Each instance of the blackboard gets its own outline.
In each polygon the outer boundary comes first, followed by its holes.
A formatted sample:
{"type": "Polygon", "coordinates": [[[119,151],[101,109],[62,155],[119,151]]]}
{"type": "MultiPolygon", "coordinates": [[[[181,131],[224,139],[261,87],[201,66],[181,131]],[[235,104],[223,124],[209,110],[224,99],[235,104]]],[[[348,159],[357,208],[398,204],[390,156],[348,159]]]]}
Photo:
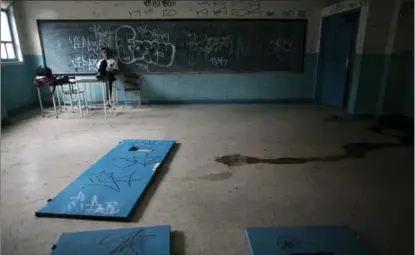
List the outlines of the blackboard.
{"type": "Polygon", "coordinates": [[[225,19],[205,20],[114,20],[110,21],[96,20],[37,20],[45,65],[50,66],[54,73],[65,74],[91,74],[97,72],[97,62],[100,58],[100,48],[105,45],[111,49],[113,54],[118,60],[121,70],[127,72],[138,71],[142,73],[207,72],[252,72],[275,71],[302,72],[304,55],[307,20],[237,20],[225,19]]]}

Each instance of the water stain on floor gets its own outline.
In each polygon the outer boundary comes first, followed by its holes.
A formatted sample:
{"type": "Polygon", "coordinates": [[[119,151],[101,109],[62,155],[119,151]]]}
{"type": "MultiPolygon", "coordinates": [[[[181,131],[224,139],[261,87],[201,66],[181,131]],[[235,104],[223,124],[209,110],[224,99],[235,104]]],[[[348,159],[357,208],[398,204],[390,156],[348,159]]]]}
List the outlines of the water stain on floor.
{"type": "Polygon", "coordinates": [[[332,155],[316,157],[306,157],[302,158],[292,157],[285,157],[265,159],[261,158],[239,155],[240,154],[227,155],[216,158],[215,161],[226,165],[229,167],[248,164],[256,164],[260,163],[280,165],[293,164],[302,164],[312,162],[335,162],[351,158],[364,158],[367,153],[378,150],[388,148],[397,147],[401,147],[405,145],[400,144],[364,143],[350,143],[341,147],[346,151],[342,154],[338,155],[332,155]]]}
{"type": "Polygon", "coordinates": [[[230,172],[223,172],[221,173],[211,174],[204,176],[198,178],[205,180],[214,181],[224,180],[229,178],[232,177],[232,173],[230,172]]]}

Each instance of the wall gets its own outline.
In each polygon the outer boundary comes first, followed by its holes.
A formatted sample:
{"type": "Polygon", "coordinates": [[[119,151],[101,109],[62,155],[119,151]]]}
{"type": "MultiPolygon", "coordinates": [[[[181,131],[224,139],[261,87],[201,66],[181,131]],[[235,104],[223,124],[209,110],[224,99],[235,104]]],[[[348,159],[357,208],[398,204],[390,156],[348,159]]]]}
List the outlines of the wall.
{"type": "MultiPolygon", "coordinates": [[[[38,58],[27,55],[25,55],[23,59],[21,52],[19,50],[17,54],[20,61],[16,63],[1,63],[1,104],[2,108],[1,113],[2,120],[6,119],[10,114],[12,116],[20,111],[34,106],[37,102],[37,96],[35,88],[33,87],[34,67],[40,63],[38,58]]],[[[11,24],[12,30],[15,36],[15,41],[19,49],[20,41],[17,35],[17,28],[14,19],[14,14],[13,9],[10,10],[11,20],[11,24]]],[[[5,8],[10,4],[3,1],[2,0],[1,4],[1,8],[5,8]]]]}
{"type": "Polygon", "coordinates": [[[348,113],[357,116],[373,116],[388,113],[398,113],[406,115],[413,115],[413,11],[407,19],[400,18],[401,0],[368,0],[364,1],[344,1],[327,7],[322,10],[322,16],[333,15],[356,8],[360,9],[359,25],[355,59],[352,74],[352,79],[347,109],[348,113]]]}
{"type": "Polygon", "coordinates": [[[357,87],[353,113],[357,115],[377,115],[379,106],[382,100],[385,83],[387,76],[384,74],[387,72],[389,60],[391,52],[391,45],[390,41],[394,38],[394,34],[396,27],[396,21],[399,5],[396,0],[372,0],[369,4],[368,14],[365,26],[366,26],[363,47],[363,51],[361,56],[360,65],[359,76],[355,83],[357,87]]]}
{"type": "MultiPolygon", "coordinates": [[[[231,10],[235,4],[244,5],[248,9],[257,10],[246,16],[250,18],[298,18],[299,16],[307,18],[309,22],[304,67],[304,73],[299,74],[278,72],[247,74],[186,74],[164,75],[144,75],[142,87],[143,102],[233,102],[238,101],[242,102],[279,101],[294,101],[311,100],[313,96],[319,34],[320,14],[321,8],[334,0],[304,0],[302,1],[226,1],[227,15],[219,18],[240,18],[232,15],[231,10]]],[[[163,7],[146,7],[142,1],[25,1],[15,3],[16,20],[22,43],[22,50],[25,57],[37,60],[41,60],[41,50],[36,23],[36,19],[146,19],[163,18],[163,7]]],[[[175,14],[172,18],[214,18],[213,14],[215,1],[177,1],[169,10],[174,9],[175,14]],[[203,13],[208,16],[200,17],[203,13]]],[[[90,100],[99,100],[99,91],[95,92],[90,100]]],[[[135,100],[132,96],[126,100],[135,100]]],[[[120,101],[124,100],[121,94],[120,101]]],[[[121,81],[117,86],[122,86],[121,81]]]]}
{"type": "Polygon", "coordinates": [[[414,2],[403,2],[400,7],[395,36],[393,42],[393,51],[391,55],[389,70],[382,108],[382,115],[395,114],[399,114],[404,116],[414,118],[414,61],[413,63],[414,56],[414,17],[413,8],[411,12],[409,4],[414,2]]]}
{"type": "Polygon", "coordinates": [[[351,75],[351,81],[347,90],[348,95],[347,96],[348,100],[346,108],[348,113],[351,115],[355,115],[357,113],[355,111],[356,101],[358,94],[359,82],[361,71],[362,65],[362,61],[364,58],[364,45],[366,33],[367,19],[368,19],[369,9],[368,3],[365,1],[351,0],[346,1],[342,1],[332,5],[326,7],[322,9],[321,14],[322,17],[333,15],[339,15],[345,12],[358,10],[359,12],[357,39],[354,51],[355,53],[351,75]]]}

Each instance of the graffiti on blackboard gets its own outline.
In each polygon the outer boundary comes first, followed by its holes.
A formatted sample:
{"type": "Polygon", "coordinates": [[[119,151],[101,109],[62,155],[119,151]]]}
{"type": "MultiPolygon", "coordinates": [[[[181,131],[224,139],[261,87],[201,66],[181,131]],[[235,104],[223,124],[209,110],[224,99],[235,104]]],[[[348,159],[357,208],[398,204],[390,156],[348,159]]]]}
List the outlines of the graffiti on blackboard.
{"type": "Polygon", "coordinates": [[[231,14],[233,16],[246,16],[257,15],[261,15],[261,6],[260,1],[254,0],[250,0],[248,1],[232,1],[232,5],[231,14]]]}
{"type": "Polygon", "coordinates": [[[137,19],[141,17],[141,10],[132,10],[134,11],[129,11],[130,18],[133,19],[137,19]]]}
{"type": "Polygon", "coordinates": [[[175,9],[171,9],[167,8],[166,10],[165,8],[162,12],[164,13],[162,15],[165,17],[171,17],[175,16],[177,12],[176,11],[175,9]]]}

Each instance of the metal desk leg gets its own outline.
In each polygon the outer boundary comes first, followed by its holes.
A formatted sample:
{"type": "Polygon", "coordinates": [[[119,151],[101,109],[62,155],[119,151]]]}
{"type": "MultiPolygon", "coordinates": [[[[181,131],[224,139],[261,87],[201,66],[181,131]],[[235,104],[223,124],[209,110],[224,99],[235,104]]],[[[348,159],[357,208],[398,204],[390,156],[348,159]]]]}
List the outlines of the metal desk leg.
{"type": "MultiPolygon", "coordinates": [[[[55,97],[55,95],[56,89],[54,93],[52,93],[52,99],[52,100],[55,113],[56,118],[58,118],[58,114],[56,106],[55,97]]],[[[50,87],[48,88],[51,90],[51,93],[53,89],[54,88],[50,87]]]]}
{"type": "Polygon", "coordinates": [[[80,98],[79,89],[78,83],[76,82],[75,84],[77,92],[78,105],[80,110],[81,117],[83,117],[83,114],[81,102],[80,98]]]}
{"type": "Polygon", "coordinates": [[[37,88],[38,97],[41,111],[42,117],[44,117],[44,111],[41,95],[40,90],[41,89],[37,88]]]}
{"type": "Polygon", "coordinates": [[[74,113],[74,108],[72,98],[73,89],[72,84],[69,84],[69,89],[70,95],[69,93],[70,99],[70,106],[71,104],[72,113],[74,113]]]}
{"type": "Polygon", "coordinates": [[[124,98],[125,106],[127,106],[128,105],[127,100],[126,94],[127,95],[125,91],[125,87],[123,88],[124,98]]]}
{"type": "Polygon", "coordinates": [[[106,117],[107,115],[106,106],[105,102],[106,104],[106,97],[105,88],[105,84],[104,81],[101,85],[102,89],[103,101],[104,111],[106,117]]]}
{"type": "Polygon", "coordinates": [[[87,114],[89,113],[87,96],[86,87],[84,83],[83,85],[83,90],[84,88],[83,92],[84,91],[83,93],[84,97],[84,101],[86,109],[87,114]]]}
{"type": "Polygon", "coordinates": [[[58,87],[56,87],[55,92],[56,90],[56,94],[58,101],[59,108],[60,112],[64,111],[62,109],[60,98],[58,87]]]}

